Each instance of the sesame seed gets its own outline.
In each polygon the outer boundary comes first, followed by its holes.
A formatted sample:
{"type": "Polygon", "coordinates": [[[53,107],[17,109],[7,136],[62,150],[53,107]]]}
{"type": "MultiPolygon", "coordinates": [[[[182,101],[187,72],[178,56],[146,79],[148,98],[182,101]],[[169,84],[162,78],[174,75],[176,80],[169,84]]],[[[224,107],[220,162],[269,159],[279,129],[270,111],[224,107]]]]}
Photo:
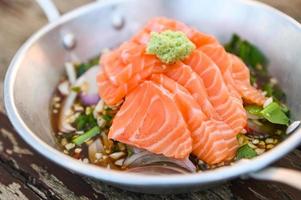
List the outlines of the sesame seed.
{"type": "Polygon", "coordinates": [[[55,103],[54,106],[54,107],[58,109],[59,107],[60,109],[60,104],[59,103],[55,103]]]}
{"type": "Polygon", "coordinates": [[[258,145],[260,148],[265,148],[265,143],[262,141],[260,141],[258,145]]]}
{"type": "Polygon", "coordinates": [[[54,102],[58,102],[62,99],[60,97],[56,96],[53,98],[53,99],[54,102]]]}
{"type": "Polygon", "coordinates": [[[252,143],[256,145],[257,143],[258,145],[259,141],[258,139],[254,139],[253,138],[252,143]]]}
{"type": "Polygon", "coordinates": [[[246,134],[247,132],[247,130],[246,129],[242,129],[241,132],[242,134],[246,134]]]}
{"type": "Polygon", "coordinates": [[[273,144],[274,140],[271,138],[267,138],[265,141],[265,143],[269,144],[273,144]]]}
{"type": "Polygon", "coordinates": [[[268,149],[272,149],[274,146],[275,145],[269,144],[265,147],[268,149]]]}
{"type": "Polygon", "coordinates": [[[85,158],[82,160],[84,164],[85,162],[86,164],[90,162],[89,161],[88,158],[85,158]]]}
{"type": "Polygon", "coordinates": [[[77,148],[73,151],[78,154],[83,150],[81,148],[77,148]]]}
{"type": "Polygon", "coordinates": [[[259,148],[255,149],[255,152],[259,155],[263,154],[265,151],[265,149],[262,149],[259,148]]]}
{"type": "Polygon", "coordinates": [[[58,110],[57,109],[53,109],[53,113],[56,114],[58,113],[58,110]]]}
{"type": "Polygon", "coordinates": [[[88,115],[92,113],[92,111],[91,107],[87,107],[85,111],[85,114],[88,115]]]}
{"type": "Polygon", "coordinates": [[[66,138],[63,138],[61,141],[61,145],[64,146],[68,143],[66,138]]]}
{"type": "Polygon", "coordinates": [[[80,112],[84,111],[84,108],[81,106],[77,104],[76,103],[73,107],[75,111],[80,112]]]}
{"type": "Polygon", "coordinates": [[[123,152],[116,152],[111,154],[110,155],[111,158],[116,160],[120,158],[126,154],[123,152]]]}
{"type": "Polygon", "coordinates": [[[66,154],[68,154],[70,153],[66,150],[62,151],[66,154]]]}
{"type": "Polygon", "coordinates": [[[70,150],[74,148],[75,146],[75,144],[73,143],[69,143],[65,145],[65,148],[68,150],[70,150]]]}
{"type": "Polygon", "coordinates": [[[106,123],[106,122],[102,117],[98,117],[100,118],[97,118],[97,123],[99,127],[103,127],[106,123]]]}

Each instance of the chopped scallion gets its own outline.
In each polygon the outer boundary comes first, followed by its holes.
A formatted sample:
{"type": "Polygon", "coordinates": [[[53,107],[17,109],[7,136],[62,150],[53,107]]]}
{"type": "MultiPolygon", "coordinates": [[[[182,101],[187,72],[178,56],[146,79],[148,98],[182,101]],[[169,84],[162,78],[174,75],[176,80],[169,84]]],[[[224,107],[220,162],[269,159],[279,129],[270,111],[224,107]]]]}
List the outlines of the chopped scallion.
{"type": "Polygon", "coordinates": [[[94,127],[83,134],[73,139],[72,142],[77,145],[80,145],[86,141],[99,134],[100,132],[100,128],[97,126],[94,127]]]}
{"type": "Polygon", "coordinates": [[[237,160],[245,158],[248,159],[250,159],[256,156],[257,156],[257,154],[255,150],[251,148],[248,144],[246,144],[244,145],[237,150],[237,154],[236,158],[237,160]]]}

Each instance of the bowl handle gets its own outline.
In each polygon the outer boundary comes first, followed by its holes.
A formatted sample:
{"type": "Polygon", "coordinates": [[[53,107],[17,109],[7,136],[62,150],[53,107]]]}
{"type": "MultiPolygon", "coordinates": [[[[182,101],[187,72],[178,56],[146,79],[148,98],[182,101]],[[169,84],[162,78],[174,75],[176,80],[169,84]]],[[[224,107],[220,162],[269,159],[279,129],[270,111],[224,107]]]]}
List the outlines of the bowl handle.
{"type": "Polygon", "coordinates": [[[60,14],[57,8],[54,4],[52,0],[36,0],[37,2],[44,12],[49,22],[53,22],[54,21],[60,17],[60,14]]]}
{"type": "Polygon", "coordinates": [[[301,190],[301,172],[294,170],[284,168],[276,167],[270,167],[260,171],[249,174],[249,176],[255,179],[260,180],[265,180],[278,182],[283,183],[298,189],[301,190]]]}

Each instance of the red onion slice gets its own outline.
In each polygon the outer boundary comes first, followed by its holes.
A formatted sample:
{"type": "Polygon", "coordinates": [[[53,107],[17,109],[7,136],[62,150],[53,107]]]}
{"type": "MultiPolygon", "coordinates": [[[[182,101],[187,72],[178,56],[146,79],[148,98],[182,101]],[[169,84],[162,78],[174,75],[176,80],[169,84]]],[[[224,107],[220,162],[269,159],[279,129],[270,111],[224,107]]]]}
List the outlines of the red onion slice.
{"type": "Polygon", "coordinates": [[[148,175],[160,175],[165,174],[163,175],[181,174],[185,174],[189,173],[185,170],[177,167],[172,166],[156,165],[153,165],[149,166],[145,166],[132,168],[126,171],[129,172],[136,173],[140,173],[148,175]]]}
{"type": "Polygon", "coordinates": [[[153,153],[146,151],[141,151],[141,152],[134,154],[126,159],[124,162],[123,166],[126,167],[131,168],[140,167],[148,165],[156,165],[160,164],[165,165],[174,165],[174,167],[179,167],[183,169],[185,169],[189,172],[196,172],[196,168],[194,164],[188,159],[180,160],[166,157],[162,155],[153,154],[153,153]]]}
{"type": "Polygon", "coordinates": [[[100,98],[98,94],[83,94],[81,93],[80,95],[81,101],[83,104],[87,106],[96,105],[100,99],[100,98]]]}

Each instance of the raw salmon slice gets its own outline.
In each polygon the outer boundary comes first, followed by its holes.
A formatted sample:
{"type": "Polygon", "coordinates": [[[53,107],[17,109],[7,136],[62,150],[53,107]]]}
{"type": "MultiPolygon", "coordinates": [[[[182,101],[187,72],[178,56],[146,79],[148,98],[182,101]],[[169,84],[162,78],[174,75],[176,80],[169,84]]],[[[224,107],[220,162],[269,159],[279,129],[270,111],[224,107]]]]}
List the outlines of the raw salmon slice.
{"type": "Polygon", "coordinates": [[[220,162],[224,160],[231,160],[235,155],[236,150],[238,146],[236,137],[236,133],[228,126],[223,122],[219,122],[215,120],[211,120],[203,113],[201,108],[189,92],[182,86],[173,80],[162,74],[158,75],[153,75],[151,80],[157,83],[162,90],[166,89],[171,95],[171,97],[175,102],[178,108],[181,112],[188,126],[188,128],[191,132],[193,153],[200,159],[204,161],[209,164],[215,164],[220,162]]]}
{"type": "Polygon", "coordinates": [[[128,82],[120,85],[116,85],[114,84],[108,79],[106,74],[101,70],[97,77],[98,89],[99,94],[106,104],[112,106],[118,104],[123,100],[126,95],[134,89],[148,77],[152,74],[153,69],[152,68],[148,68],[143,71],[134,75],[128,82]]]}
{"type": "Polygon", "coordinates": [[[124,42],[120,47],[113,51],[102,56],[100,62],[101,66],[103,66],[105,73],[111,82],[115,85],[121,85],[128,82],[134,75],[148,69],[153,67],[156,65],[161,65],[158,59],[154,56],[145,54],[145,46],[141,45],[131,42],[124,42]]]}
{"type": "Polygon", "coordinates": [[[237,90],[242,96],[245,101],[249,103],[255,103],[253,104],[263,105],[266,100],[265,96],[262,93],[262,92],[253,87],[250,83],[250,73],[248,68],[241,59],[234,55],[231,55],[232,63],[231,74],[235,83],[235,86],[237,90]]]}
{"type": "Polygon", "coordinates": [[[224,121],[237,133],[238,133],[246,126],[247,122],[247,118],[246,113],[241,103],[236,100],[230,93],[225,83],[222,75],[219,69],[212,60],[201,51],[197,50],[190,55],[190,57],[185,60],[185,63],[191,67],[199,76],[202,80],[206,89],[209,100],[217,112],[224,121]]]}
{"type": "Polygon", "coordinates": [[[171,98],[169,93],[165,89],[150,81],[145,81],[134,90],[128,94],[120,110],[115,117],[109,133],[109,138],[150,151],[154,153],[161,154],[170,157],[181,159],[187,158],[192,150],[192,140],[190,134],[182,115],[173,99],[171,98]]]}
{"type": "Polygon", "coordinates": [[[109,105],[114,105],[118,103],[131,91],[152,74],[155,69],[159,70],[161,68],[161,64],[159,60],[154,56],[145,54],[145,47],[132,42],[126,42],[119,47],[115,50],[108,53],[102,56],[100,60],[100,65],[102,68],[100,73],[97,77],[97,81],[99,86],[99,93],[103,100],[109,105]]]}
{"type": "Polygon", "coordinates": [[[182,62],[178,62],[170,66],[165,70],[164,74],[175,81],[180,84],[188,90],[202,109],[202,110],[207,117],[217,119],[215,120],[220,120],[221,118],[217,112],[215,110],[213,106],[209,100],[206,89],[202,80],[197,73],[192,70],[190,66],[187,65],[182,62]]]}

